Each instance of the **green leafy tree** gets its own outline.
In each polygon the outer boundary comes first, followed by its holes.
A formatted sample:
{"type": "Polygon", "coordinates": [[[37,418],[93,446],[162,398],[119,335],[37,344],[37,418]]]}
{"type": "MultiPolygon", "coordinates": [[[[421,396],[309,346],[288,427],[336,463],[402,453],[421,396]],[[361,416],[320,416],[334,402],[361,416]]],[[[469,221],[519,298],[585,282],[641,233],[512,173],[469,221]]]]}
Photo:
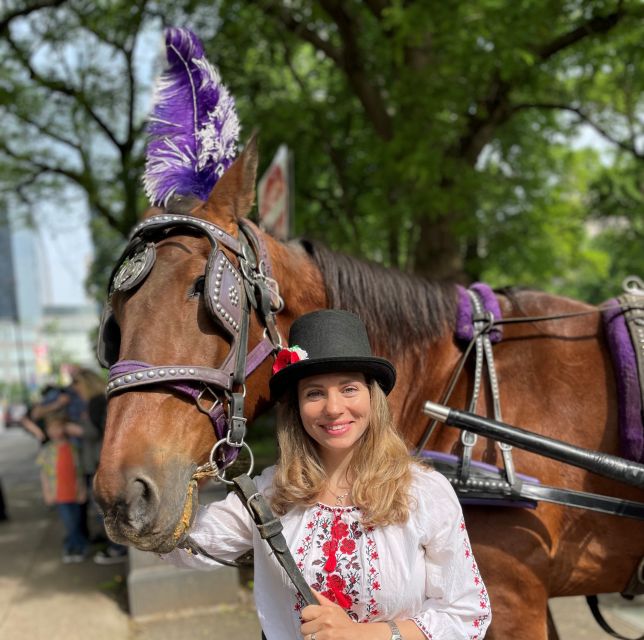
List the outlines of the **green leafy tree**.
{"type": "Polygon", "coordinates": [[[466,281],[484,276],[496,285],[519,281],[568,292],[600,295],[603,290],[585,285],[623,272],[611,250],[642,214],[641,199],[629,199],[630,212],[608,211],[626,181],[640,194],[643,72],[637,58],[644,31],[644,8],[638,0],[569,0],[561,2],[483,0],[437,3],[372,0],[260,0],[252,4],[241,0],[163,2],[106,0],[98,6],[83,0],[20,3],[16,0],[0,24],[0,111],[6,126],[0,136],[1,191],[30,210],[41,199],[60,200],[62,184],[72,184],[84,196],[99,250],[95,276],[104,275],[118,241],[145,207],[139,180],[143,164],[144,115],[149,107],[153,64],[162,24],[188,25],[198,33],[236,98],[246,133],[259,126],[264,164],[283,141],[295,152],[296,233],[324,239],[330,246],[423,274],[466,281]],[[577,148],[572,143],[590,131],[606,145],[599,154],[577,148]]]}

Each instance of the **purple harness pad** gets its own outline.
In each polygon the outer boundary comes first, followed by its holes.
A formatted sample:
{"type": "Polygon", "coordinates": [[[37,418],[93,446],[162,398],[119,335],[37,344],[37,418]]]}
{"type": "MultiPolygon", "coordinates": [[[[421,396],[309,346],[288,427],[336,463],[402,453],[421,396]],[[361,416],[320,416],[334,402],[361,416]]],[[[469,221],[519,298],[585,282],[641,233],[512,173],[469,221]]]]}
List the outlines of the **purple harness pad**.
{"type": "Polygon", "coordinates": [[[642,401],[636,356],[624,315],[617,299],[612,299],[605,303],[611,307],[602,313],[604,327],[615,372],[615,376],[618,395],[618,411],[620,438],[620,452],[623,457],[638,462],[644,462],[644,430],[642,406],[642,401]]]}
{"type": "MultiPolygon", "coordinates": [[[[456,317],[456,323],[455,336],[457,341],[468,343],[474,338],[474,312],[471,299],[465,288],[458,286],[458,305],[456,317]]],[[[475,283],[469,287],[473,291],[478,295],[482,302],[485,311],[491,313],[496,321],[502,319],[502,314],[498,300],[490,286],[484,283],[475,283]]],[[[490,339],[492,343],[497,343],[501,341],[502,337],[502,328],[496,327],[490,331],[490,339]]]]}

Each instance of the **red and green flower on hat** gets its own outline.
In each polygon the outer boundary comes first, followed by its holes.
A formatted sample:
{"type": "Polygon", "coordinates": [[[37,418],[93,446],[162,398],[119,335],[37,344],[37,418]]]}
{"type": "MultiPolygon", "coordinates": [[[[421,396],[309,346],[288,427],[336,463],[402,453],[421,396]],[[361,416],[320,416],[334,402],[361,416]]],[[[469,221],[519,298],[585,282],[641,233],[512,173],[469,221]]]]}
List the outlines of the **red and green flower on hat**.
{"type": "Polygon", "coordinates": [[[272,370],[273,376],[285,367],[300,361],[308,359],[308,353],[303,349],[296,345],[294,345],[288,348],[284,348],[279,351],[274,362],[272,370]]]}

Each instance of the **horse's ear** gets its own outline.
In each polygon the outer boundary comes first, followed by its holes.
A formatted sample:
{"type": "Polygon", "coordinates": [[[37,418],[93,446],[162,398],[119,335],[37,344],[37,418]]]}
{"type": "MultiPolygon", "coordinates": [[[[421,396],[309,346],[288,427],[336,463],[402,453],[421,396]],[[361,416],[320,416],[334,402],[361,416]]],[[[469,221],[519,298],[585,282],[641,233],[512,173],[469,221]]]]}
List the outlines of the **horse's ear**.
{"type": "Polygon", "coordinates": [[[207,205],[215,217],[220,218],[223,214],[230,222],[235,223],[238,219],[246,216],[252,208],[255,198],[255,191],[258,157],[257,135],[254,131],[240,155],[217,182],[209,195],[207,205]]]}

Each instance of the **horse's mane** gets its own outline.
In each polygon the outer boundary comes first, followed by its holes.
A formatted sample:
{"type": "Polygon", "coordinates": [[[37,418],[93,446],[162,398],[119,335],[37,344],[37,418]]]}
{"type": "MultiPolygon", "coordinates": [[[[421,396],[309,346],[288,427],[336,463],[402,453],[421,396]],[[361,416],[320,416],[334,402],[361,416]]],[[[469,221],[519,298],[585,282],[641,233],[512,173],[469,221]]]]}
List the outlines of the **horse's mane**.
{"type": "Polygon", "coordinates": [[[455,285],[431,281],[332,251],[320,244],[306,240],[300,242],[320,270],[325,286],[330,308],[341,308],[355,313],[363,320],[379,354],[389,358],[393,358],[414,348],[435,340],[442,336],[446,328],[454,329],[457,301],[457,291],[455,285]]]}

